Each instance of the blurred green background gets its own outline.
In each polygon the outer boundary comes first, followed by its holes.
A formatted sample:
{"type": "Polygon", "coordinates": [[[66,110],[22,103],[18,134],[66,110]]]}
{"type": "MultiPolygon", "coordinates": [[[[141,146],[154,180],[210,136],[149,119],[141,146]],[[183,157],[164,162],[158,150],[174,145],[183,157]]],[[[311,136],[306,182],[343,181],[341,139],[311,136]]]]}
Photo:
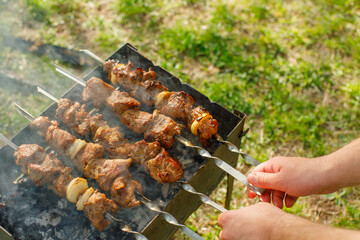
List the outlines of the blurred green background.
{"type": "MultiPolygon", "coordinates": [[[[0,50],[0,71],[44,87],[56,96],[61,96],[73,83],[54,72],[53,64],[59,62],[45,56],[40,57],[8,46],[4,36],[10,35],[33,41],[37,44],[53,44],[76,50],[88,48],[104,59],[128,41],[138,48],[139,52],[209,97],[232,112],[235,108],[249,115],[246,124],[251,130],[243,140],[242,149],[262,161],[277,155],[313,157],[330,153],[359,136],[360,60],[360,0],[310,0],[306,1],[256,0],[238,1],[200,0],[166,1],[162,0],[109,0],[105,1],[75,0],[0,0],[0,39],[2,43],[0,50]]],[[[324,224],[356,229],[360,227],[359,199],[360,193],[358,186],[341,190],[333,194],[301,198],[293,208],[284,210],[324,224]]],[[[42,96],[5,83],[0,85],[0,131],[9,137],[13,136],[23,127],[27,125],[27,121],[17,114],[11,103],[15,101],[35,115],[43,111],[52,102],[42,96]]],[[[217,239],[220,229],[217,225],[218,212],[206,207],[202,207],[185,223],[208,239],[217,239]]],[[[244,187],[236,181],[232,207],[237,208],[252,204],[258,200],[247,200],[244,187]]],[[[227,183],[223,182],[211,196],[217,202],[224,202],[227,183]]],[[[252,169],[239,162],[238,168],[245,173],[252,169]]],[[[89,68],[72,69],[84,75],[89,68]]],[[[182,234],[178,233],[174,239],[187,239],[182,234]]]]}

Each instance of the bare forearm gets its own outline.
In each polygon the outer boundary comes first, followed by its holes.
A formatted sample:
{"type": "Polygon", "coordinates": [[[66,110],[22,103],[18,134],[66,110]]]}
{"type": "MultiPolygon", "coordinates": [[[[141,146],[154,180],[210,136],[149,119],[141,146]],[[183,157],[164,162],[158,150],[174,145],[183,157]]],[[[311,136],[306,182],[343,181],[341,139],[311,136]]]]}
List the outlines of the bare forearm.
{"type": "Polygon", "coordinates": [[[333,186],[339,189],[343,187],[358,185],[360,184],[360,138],[354,141],[335,152],[331,154],[321,157],[320,158],[324,165],[324,169],[328,169],[324,173],[324,181],[328,182],[329,186],[333,186]]]}
{"type": "Polygon", "coordinates": [[[296,216],[290,216],[295,219],[288,219],[288,221],[284,222],[281,227],[274,231],[274,233],[271,239],[274,240],[281,240],[285,239],[290,240],[320,240],[318,239],[335,240],[342,239],[351,240],[360,239],[360,232],[358,231],[349,230],[337,228],[326,226],[311,222],[296,216]]]}

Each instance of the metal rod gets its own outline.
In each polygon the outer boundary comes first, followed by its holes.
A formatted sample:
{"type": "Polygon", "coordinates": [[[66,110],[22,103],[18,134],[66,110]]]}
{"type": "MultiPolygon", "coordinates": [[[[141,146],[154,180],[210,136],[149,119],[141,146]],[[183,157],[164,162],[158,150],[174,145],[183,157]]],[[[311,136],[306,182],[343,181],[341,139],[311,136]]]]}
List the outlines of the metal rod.
{"type": "Polygon", "coordinates": [[[89,50],[85,49],[83,49],[79,51],[84,53],[95,60],[102,64],[104,64],[105,61],[99,57],[94,53],[89,50]]]}
{"type": "Polygon", "coordinates": [[[261,164],[261,162],[252,157],[244,152],[243,152],[237,147],[232,143],[228,141],[223,140],[221,136],[218,134],[215,135],[216,140],[226,145],[226,147],[231,151],[240,154],[244,160],[254,166],[261,164]]]}
{"type": "Polygon", "coordinates": [[[14,150],[16,151],[18,147],[16,144],[15,144],[5,136],[1,133],[0,134],[0,139],[7,144],[14,150]]]}
{"type": "Polygon", "coordinates": [[[13,104],[14,104],[18,112],[26,118],[31,122],[36,118],[33,116],[28,112],[24,109],[14,102],[13,104]]]}
{"type": "Polygon", "coordinates": [[[105,214],[105,218],[106,218],[111,221],[119,223],[121,225],[121,229],[122,231],[134,234],[135,239],[138,240],[149,240],[144,235],[139,232],[132,230],[130,226],[126,224],[123,220],[116,218],[109,213],[107,211],[105,214]]]}
{"type": "Polygon", "coordinates": [[[206,195],[202,193],[196,191],[190,184],[184,182],[180,182],[179,180],[179,184],[180,183],[182,188],[186,191],[196,195],[199,195],[201,201],[204,203],[213,207],[221,212],[225,212],[228,211],[227,209],[221,206],[212,200],[206,195]]]}
{"type": "Polygon", "coordinates": [[[82,80],[66,70],[55,64],[54,64],[56,71],[64,75],[81,85],[85,87],[86,85],[83,80],[82,80]]]}
{"type": "Polygon", "coordinates": [[[43,89],[37,86],[37,88],[38,92],[43,94],[44,95],[57,103],[60,101],[55,97],[43,89]]]}
{"type": "Polygon", "coordinates": [[[195,149],[198,153],[200,155],[203,157],[214,160],[216,166],[217,166],[240,181],[247,186],[258,195],[261,195],[265,190],[266,189],[259,188],[248,183],[247,178],[246,176],[234,168],[224,161],[217,157],[212,156],[208,151],[203,148],[202,147],[193,145],[191,142],[181,136],[177,135],[174,137],[180,142],[187,146],[195,149]]]}
{"type": "Polygon", "coordinates": [[[165,221],[166,221],[170,224],[175,225],[173,226],[178,226],[186,235],[192,239],[197,240],[203,240],[203,238],[186,226],[182,224],[179,223],[174,216],[167,212],[161,210],[158,205],[146,198],[142,195],[137,192],[135,192],[139,200],[140,201],[148,208],[153,211],[158,213],[162,215],[165,221]]]}

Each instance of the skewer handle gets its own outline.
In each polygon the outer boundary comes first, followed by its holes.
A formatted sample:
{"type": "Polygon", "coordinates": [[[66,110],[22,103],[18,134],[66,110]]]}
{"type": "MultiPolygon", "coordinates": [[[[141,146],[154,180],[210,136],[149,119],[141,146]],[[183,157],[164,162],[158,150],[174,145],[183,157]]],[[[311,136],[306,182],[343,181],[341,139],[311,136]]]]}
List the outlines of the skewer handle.
{"type": "Polygon", "coordinates": [[[55,102],[57,102],[58,104],[59,100],[58,99],[43,89],[37,86],[37,89],[39,93],[41,93],[55,102]]]}
{"type": "Polygon", "coordinates": [[[66,70],[55,64],[54,63],[55,69],[56,71],[60,73],[74,81],[79,84],[85,87],[86,85],[83,81],[71,73],[66,70]]]}
{"type": "Polygon", "coordinates": [[[102,64],[105,62],[104,60],[99,57],[94,53],[89,50],[85,49],[83,49],[79,51],[84,53],[95,60],[102,64]]]}
{"type": "Polygon", "coordinates": [[[7,144],[13,149],[16,151],[18,147],[16,144],[15,144],[9,139],[1,133],[0,134],[0,140],[1,140],[7,144]]]}

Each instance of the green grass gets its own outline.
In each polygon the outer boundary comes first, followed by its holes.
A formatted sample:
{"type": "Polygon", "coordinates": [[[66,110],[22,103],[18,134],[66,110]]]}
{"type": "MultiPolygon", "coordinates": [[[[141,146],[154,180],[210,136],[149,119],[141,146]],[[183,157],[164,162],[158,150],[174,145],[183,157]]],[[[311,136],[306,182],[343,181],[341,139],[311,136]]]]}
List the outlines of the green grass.
{"type": "MultiPolygon", "coordinates": [[[[0,27],[3,32],[26,35],[25,28],[46,42],[76,48],[89,48],[105,58],[126,42],[131,42],[144,55],[205,94],[231,111],[236,108],[248,115],[247,124],[251,131],[244,139],[242,148],[263,162],[276,155],[296,155],[312,157],[330,153],[359,136],[360,62],[360,15],[360,2],[356,0],[335,0],[289,1],[262,0],[238,1],[192,0],[175,1],[153,0],[114,0],[100,4],[85,0],[67,1],[25,0],[16,2],[18,8],[14,8],[1,4],[2,20],[5,24],[0,27]],[[25,9],[22,18],[10,17],[20,13],[17,9],[25,9]],[[13,23],[13,28],[5,28],[13,23]]],[[[50,88],[54,92],[60,94],[70,84],[57,80],[52,82],[47,74],[52,63],[49,59],[44,67],[41,59],[31,60],[32,56],[19,54],[11,61],[14,51],[3,48],[0,52],[0,59],[3,68],[19,71],[21,76],[42,76],[40,83],[50,88]],[[30,72],[35,64],[43,66],[43,70],[30,72]],[[19,69],[19,63],[25,60],[29,68],[19,69]]],[[[332,206],[340,206],[343,210],[338,221],[335,215],[330,223],[336,226],[358,229],[360,218],[355,199],[360,196],[356,188],[346,189],[346,195],[341,191],[321,200],[332,206]]],[[[202,208],[187,221],[193,227],[200,231],[205,224],[206,231],[202,232],[206,239],[215,239],[220,230],[216,224],[216,217],[211,210],[202,208]]],[[[1,130],[11,135],[17,131],[11,129],[21,123],[13,115],[6,112],[7,107],[2,105],[0,109],[1,130]]],[[[314,206],[309,196],[287,211],[314,220],[315,216],[311,210],[314,206]]],[[[239,185],[234,197],[234,208],[241,207],[245,200],[244,189],[239,185]]],[[[222,183],[212,196],[219,201],[224,198],[224,183],[222,183]]],[[[177,239],[185,238],[178,233],[177,239]]],[[[23,96],[24,102],[31,98],[23,96]]]]}

